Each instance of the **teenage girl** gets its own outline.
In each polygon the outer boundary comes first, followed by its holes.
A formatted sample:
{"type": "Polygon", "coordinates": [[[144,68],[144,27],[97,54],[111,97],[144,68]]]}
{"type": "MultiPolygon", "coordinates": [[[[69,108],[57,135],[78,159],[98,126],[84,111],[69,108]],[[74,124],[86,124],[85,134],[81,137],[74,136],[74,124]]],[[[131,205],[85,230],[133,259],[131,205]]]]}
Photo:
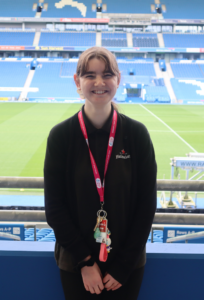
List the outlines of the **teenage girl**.
{"type": "Polygon", "coordinates": [[[45,194],[45,210],[48,224],[53,228],[56,237],[55,258],[60,270],[61,281],[66,300],[106,299],[129,300],[137,299],[142,281],[146,259],[145,246],[151,227],[156,207],[156,165],[154,151],[150,137],[146,128],[143,124],[119,113],[116,106],[112,101],[120,84],[121,75],[114,55],[106,49],[101,47],[92,47],[81,54],[74,79],[78,91],[85,103],[79,112],[53,128],[50,133],[48,139],[44,170],[45,194]]]}

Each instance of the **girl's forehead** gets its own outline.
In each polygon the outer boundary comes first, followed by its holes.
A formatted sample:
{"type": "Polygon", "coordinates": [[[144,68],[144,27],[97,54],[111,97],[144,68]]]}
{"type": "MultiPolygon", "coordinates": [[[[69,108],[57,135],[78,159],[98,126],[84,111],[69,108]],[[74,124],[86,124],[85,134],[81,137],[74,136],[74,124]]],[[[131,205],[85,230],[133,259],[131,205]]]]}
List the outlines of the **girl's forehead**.
{"type": "Polygon", "coordinates": [[[87,68],[86,72],[91,71],[104,72],[106,68],[105,62],[104,61],[97,58],[92,58],[94,59],[91,59],[88,61],[87,68]]]}

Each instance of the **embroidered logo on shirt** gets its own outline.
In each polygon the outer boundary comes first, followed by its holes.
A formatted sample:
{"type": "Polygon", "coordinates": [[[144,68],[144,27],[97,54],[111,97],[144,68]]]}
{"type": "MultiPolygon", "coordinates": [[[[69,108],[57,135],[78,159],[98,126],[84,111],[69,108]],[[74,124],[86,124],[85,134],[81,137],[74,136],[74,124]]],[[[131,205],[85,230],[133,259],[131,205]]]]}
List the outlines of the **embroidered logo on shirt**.
{"type": "Polygon", "coordinates": [[[112,147],[113,146],[114,138],[112,137],[110,137],[109,142],[109,146],[112,147]]]}
{"type": "Polygon", "coordinates": [[[129,159],[130,157],[130,155],[126,153],[124,149],[120,151],[119,155],[116,155],[116,159],[129,159]]]}

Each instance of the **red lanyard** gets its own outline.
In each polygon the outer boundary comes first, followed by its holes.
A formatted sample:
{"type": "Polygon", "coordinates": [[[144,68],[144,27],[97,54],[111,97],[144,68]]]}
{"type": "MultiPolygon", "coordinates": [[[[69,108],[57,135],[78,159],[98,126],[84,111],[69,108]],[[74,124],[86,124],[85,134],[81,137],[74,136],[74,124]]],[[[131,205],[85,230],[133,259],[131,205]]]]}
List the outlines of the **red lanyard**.
{"type": "Polygon", "coordinates": [[[113,118],[110,132],[108,145],[107,150],[106,158],[105,162],[104,177],[103,184],[101,184],[101,181],[97,166],[89,146],[88,137],[85,125],[83,118],[82,112],[81,110],[78,114],[78,117],[81,129],[87,144],[89,151],[92,167],[96,185],[100,198],[101,205],[103,206],[104,202],[104,187],[105,177],[107,170],[112,151],[114,141],[117,125],[117,114],[115,110],[114,110],[113,114],[113,118]]]}

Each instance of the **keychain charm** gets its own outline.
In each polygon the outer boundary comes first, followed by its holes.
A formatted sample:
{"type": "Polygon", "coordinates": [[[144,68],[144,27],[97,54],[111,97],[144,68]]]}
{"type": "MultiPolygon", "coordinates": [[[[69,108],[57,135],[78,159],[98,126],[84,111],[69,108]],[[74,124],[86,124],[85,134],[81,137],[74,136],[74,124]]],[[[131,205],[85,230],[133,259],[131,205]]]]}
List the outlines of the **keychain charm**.
{"type": "Polygon", "coordinates": [[[111,233],[109,229],[108,228],[108,221],[106,217],[107,217],[107,212],[101,209],[97,213],[97,219],[96,224],[94,230],[94,237],[97,243],[100,243],[104,245],[101,249],[103,249],[102,252],[105,253],[105,257],[106,257],[106,253],[110,253],[110,251],[112,248],[110,247],[111,243],[110,235],[111,233]]]}

